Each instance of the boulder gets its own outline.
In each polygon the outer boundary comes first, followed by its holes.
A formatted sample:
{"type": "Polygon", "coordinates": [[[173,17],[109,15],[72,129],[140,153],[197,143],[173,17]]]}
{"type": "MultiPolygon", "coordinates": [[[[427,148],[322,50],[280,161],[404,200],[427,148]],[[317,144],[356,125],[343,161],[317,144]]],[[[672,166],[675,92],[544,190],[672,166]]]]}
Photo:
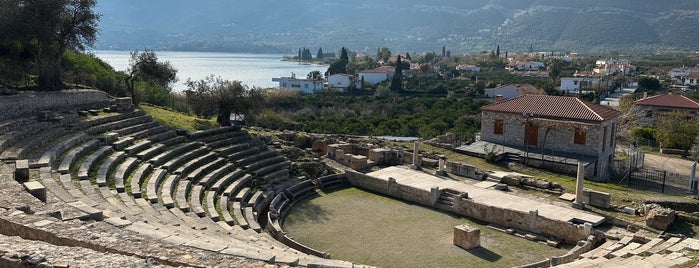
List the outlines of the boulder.
{"type": "Polygon", "coordinates": [[[676,216],[676,212],[674,210],[667,208],[663,208],[658,206],[647,209],[645,214],[646,226],[654,228],[660,230],[665,230],[671,225],[674,220],[676,216]]]}
{"type": "Polygon", "coordinates": [[[501,179],[501,183],[506,184],[510,186],[515,186],[515,187],[520,185],[522,181],[522,179],[520,176],[512,175],[506,175],[501,179]]]}
{"type": "Polygon", "coordinates": [[[534,184],[533,186],[537,188],[543,189],[547,189],[551,186],[551,182],[550,182],[546,180],[540,179],[536,179],[538,180],[534,180],[534,184]]]}

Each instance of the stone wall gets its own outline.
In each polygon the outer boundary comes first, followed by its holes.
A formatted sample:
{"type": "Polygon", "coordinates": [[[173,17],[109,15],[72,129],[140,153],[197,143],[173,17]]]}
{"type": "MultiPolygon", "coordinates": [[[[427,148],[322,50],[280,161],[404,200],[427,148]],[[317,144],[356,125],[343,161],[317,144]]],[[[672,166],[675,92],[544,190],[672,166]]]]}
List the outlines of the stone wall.
{"type": "Polygon", "coordinates": [[[0,97],[0,119],[6,119],[26,115],[30,115],[43,110],[64,110],[87,109],[97,109],[107,107],[110,101],[106,93],[101,91],[93,90],[63,90],[65,91],[47,92],[34,92],[0,97]]]}
{"type": "MultiPolygon", "coordinates": [[[[507,227],[529,231],[535,233],[558,238],[570,243],[574,243],[585,238],[585,231],[583,226],[566,222],[557,221],[538,216],[538,211],[534,210],[527,213],[522,212],[475,202],[470,199],[465,199],[457,198],[454,203],[453,212],[457,214],[500,225],[507,227]]],[[[391,196],[400,199],[414,202],[423,205],[431,207],[434,205],[431,198],[431,192],[403,185],[398,184],[394,181],[386,181],[353,171],[348,171],[345,173],[352,185],[391,196]]]]}

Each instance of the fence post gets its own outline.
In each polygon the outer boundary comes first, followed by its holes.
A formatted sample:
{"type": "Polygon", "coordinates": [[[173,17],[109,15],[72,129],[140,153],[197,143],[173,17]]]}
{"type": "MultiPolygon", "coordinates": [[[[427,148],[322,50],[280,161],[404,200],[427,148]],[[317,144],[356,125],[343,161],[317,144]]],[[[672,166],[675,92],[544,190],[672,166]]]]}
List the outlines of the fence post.
{"type": "Polygon", "coordinates": [[[664,170],[663,173],[663,177],[662,186],[661,193],[665,193],[664,192],[666,180],[667,171],[664,170]]]}

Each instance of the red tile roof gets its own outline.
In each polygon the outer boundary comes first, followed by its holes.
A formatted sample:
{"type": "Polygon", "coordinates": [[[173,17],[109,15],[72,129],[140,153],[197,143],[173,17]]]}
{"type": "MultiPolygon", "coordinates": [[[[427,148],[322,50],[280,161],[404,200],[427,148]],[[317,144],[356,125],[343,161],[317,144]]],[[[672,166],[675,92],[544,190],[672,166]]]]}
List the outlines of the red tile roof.
{"type": "Polygon", "coordinates": [[[534,117],[561,120],[568,120],[588,122],[603,122],[618,116],[620,112],[602,105],[596,104],[579,99],[575,97],[561,96],[537,95],[523,95],[516,98],[511,99],[498,103],[488,105],[481,108],[482,111],[488,111],[509,113],[526,114],[530,115],[534,117]]]}
{"type": "Polygon", "coordinates": [[[637,100],[635,104],[639,105],[654,106],[667,107],[674,108],[695,109],[699,109],[699,102],[691,98],[681,95],[657,95],[637,100]]]}

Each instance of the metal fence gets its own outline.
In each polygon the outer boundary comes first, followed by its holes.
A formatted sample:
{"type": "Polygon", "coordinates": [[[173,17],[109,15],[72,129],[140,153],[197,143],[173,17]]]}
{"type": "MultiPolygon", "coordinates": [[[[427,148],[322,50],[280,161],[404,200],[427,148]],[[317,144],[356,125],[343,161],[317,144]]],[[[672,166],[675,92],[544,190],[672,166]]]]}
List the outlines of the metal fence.
{"type": "Polygon", "coordinates": [[[682,174],[670,172],[663,170],[647,168],[643,166],[644,154],[634,147],[623,152],[628,156],[626,159],[615,161],[613,171],[616,181],[620,184],[624,184],[631,188],[670,194],[686,194],[689,189],[690,176],[682,174]]]}

